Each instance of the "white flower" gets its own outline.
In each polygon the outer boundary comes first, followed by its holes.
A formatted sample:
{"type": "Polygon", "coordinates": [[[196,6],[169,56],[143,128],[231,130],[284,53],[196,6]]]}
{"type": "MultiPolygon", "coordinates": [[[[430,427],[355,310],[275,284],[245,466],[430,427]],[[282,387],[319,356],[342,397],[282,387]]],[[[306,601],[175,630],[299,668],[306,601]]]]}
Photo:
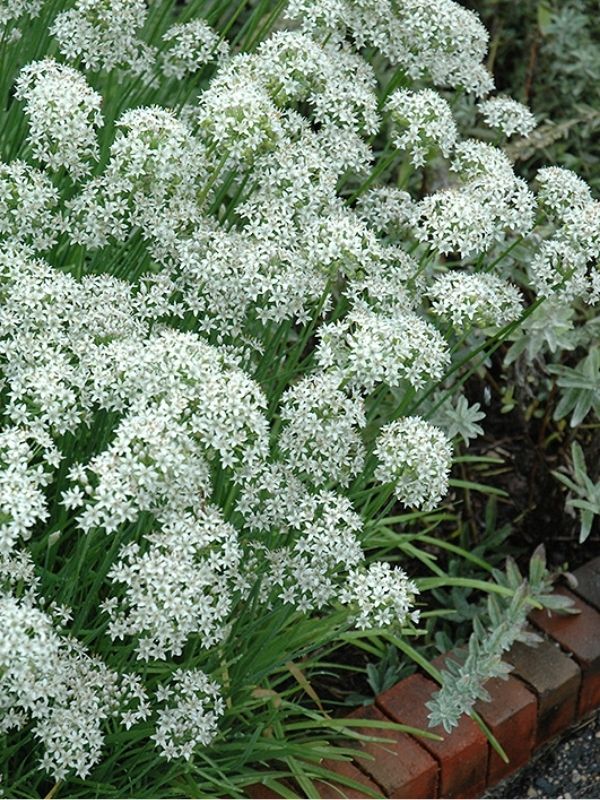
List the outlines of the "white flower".
{"type": "Polygon", "coordinates": [[[8,164],[0,164],[0,236],[12,243],[20,242],[31,246],[33,250],[47,250],[55,243],[58,224],[56,209],[58,201],[58,190],[47,175],[22,161],[16,160],[8,164]]]}
{"type": "Polygon", "coordinates": [[[354,40],[358,48],[369,46],[378,48],[393,64],[398,64],[414,81],[429,76],[437,86],[461,87],[480,96],[487,94],[493,87],[493,80],[482,63],[487,48],[488,34],[476,15],[451,0],[405,0],[400,4],[387,0],[363,0],[359,3],[348,0],[292,0],[288,7],[288,15],[298,20],[303,29],[318,37],[329,37],[337,41],[347,35],[354,40]]]}
{"type": "Polygon", "coordinates": [[[164,523],[160,531],[145,537],[150,544],[142,549],[135,543],[123,548],[108,574],[112,581],[125,585],[124,595],[112,606],[107,607],[111,620],[107,631],[113,639],[136,636],[138,657],[144,659],[163,659],[171,655],[180,655],[188,638],[196,633],[195,641],[206,649],[222,641],[227,631],[226,622],[234,601],[244,584],[240,574],[242,570],[242,552],[235,529],[225,522],[219,510],[210,506],[195,513],[168,512],[161,515],[164,523]]]}
{"type": "Polygon", "coordinates": [[[418,621],[418,611],[413,609],[415,597],[418,592],[417,587],[400,567],[392,567],[388,562],[376,562],[365,568],[361,568],[351,571],[341,592],[339,598],[342,603],[349,606],[353,611],[353,623],[360,629],[381,628],[405,624],[409,618],[413,622],[418,621]]]}
{"type": "Polygon", "coordinates": [[[392,143],[398,148],[408,150],[414,167],[421,167],[438,149],[445,157],[449,156],[458,138],[458,133],[449,104],[439,93],[428,89],[416,91],[401,89],[393,92],[386,102],[385,109],[393,121],[392,143]]]}
{"type": "Polygon", "coordinates": [[[589,186],[578,176],[570,170],[559,167],[548,167],[539,170],[536,176],[536,180],[539,185],[538,198],[541,207],[558,220],[564,220],[565,215],[577,208],[581,209],[591,203],[593,199],[589,186]]]}
{"type": "Polygon", "coordinates": [[[383,313],[400,313],[416,309],[426,284],[426,279],[417,262],[399,246],[389,245],[380,251],[381,258],[364,277],[356,278],[349,282],[345,294],[356,309],[366,309],[383,313]]]}
{"type": "Polygon", "coordinates": [[[554,234],[542,242],[537,253],[528,267],[535,288],[545,296],[557,293],[566,301],[578,298],[589,304],[594,304],[600,300],[599,290],[600,281],[597,263],[600,253],[600,202],[592,199],[588,186],[569,170],[558,168],[548,168],[538,173],[540,205],[547,213],[554,230],[554,234]]]}
{"type": "Polygon", "coordinates": [[[19,20],[22,16],[26,14],[28,20],[32,19],[38,16],[42,7],[44,0],[3,0],[0,6],[0,27],[3,29],[7,27],[10,22],[19,20]]]}
{"type": "Polygon", "coordinates": [[[345,209],[337,209],[329,214],[318,215],[304,229],[306,254],[315,270],[333,276],[338,274],[351,276],[358,272],[363,272],[378,260],[381,250],[374,234],[355,214],[345,209]]]}
{"type": "Polygon", "coordinates": [[[174,77],[180,80],[189,73],[194,73],[211,60],[225,56],[228,51],[228,46],[210,26],[202,19],[195,19],[185,23],[174,24],[163,35],[163,41],[170,43],[168,49],[162,53],[162,70],[166,77],[174,77]]]}
{"type": "Polygon", "coordinates": [[[361,219],[377,233],[387,233],[408,226],[414,213],[414,203],[408,193],[392,186],[382,186],[370,189],[359,197],[356,209],[361,219]]]}
{"type": "MultiPolygon", "coordinates": [[[[97,399],[88,383],[94,374],[100,379],[101,363],[100,354],[107,342],[141,335],[145,327],[134,315],[131,286],[108,276],[90,276],[80,283],[64,272],[54,269],[42,260],[32,259],[27,251],[20,247],[0,249],[0,273],[5,301],[0,307],[0,352],[4,356],[3,373],[7,383],[7,399],[6,414],[15,423],[35,431],[38,442],[41,432],[50,430],[60,434],[76,428],[88,415],[97,399]]],[[[44,444],[45,458],[49,465],[56,456],[51,454],[54,447],[44,444]]],[[[103,376],[106,381],[114,382],[114,373],[103,376]]]]}
{"type": "Polygon", "coordinates": [[[286,547],[276,548],[265,554],[270,570],[268,586],[275,585],[280,600],[293,605],[304,612],[322,608],[335,601],[344,586],[348,573],[362,563],[364,556],[359,539],[362,523],[348,499],[332,492],[323,491],[309,498],[308,515],[298,526],[293,543],[286,547]]]}
{"type": "Polygon", "coordinates": [[[47,504],[43,489],[50,482],[51,474],[43,465],[34,465],[35,456],[34,443],[26,431],[17,428],[5,427],[0,434],[0,555],[9,555],[19,538],[26,540],[31,537],[31,530],[35,524],[48,518],[47,504]]]}
{"type": "Polygon", "coordinates": [[[517,287],[497,276],[487,273],[468,273],[461,271],[449,271],[434,280],[427,293],[432,302],[432,309],[435,314],[450,320],[455,329],[459,331],[474,325],[484,328],[491,326],[500,327],[519,318],[522,311],[523,303],[521,294],[517,287]]]}
{"type": "Polygon", "coordinates": [[[291,528],[297,529],[308,523],[314,515],[316,500],[305,483],[293,473],[289,466],[279,462],[272,463],[248,464],[240,476],[241,489],[236,504],[236,510],[242,515],[246,527],[253,532],[275,530],[280,534],[288,532],[291,528]]]}
{"type": "Polygon", "coordinates": [[[111,237],[124,241],[135,226],[139,226],[154,246],[157,256],[168,257],[172,254],[182,230],[188,231],[202,219],[198,198],[211,173],[211,162],[204,147],[192,134],[189,126],[177,119],[171,111],[156,106],[136,108],[125,112],[118,120],[118,132],[111,146],[110,157],[105,173],[89,182],[69,203],[69,233],[74,242],[91,247],[105,246],[111,237]]]}
{"type": "Polygon", "coordinates": [[[26,550],[19,550],[15,549],[8,555],[0,555],[0,584],[7,590],[20,582],[28,586],[29,590],[34,592],[38,590],[39,579],[36,575],[36,566],[30,553],[26,550]]]}
{"type": "Polygon", "coordinates": [[[467,139],[458,143],[454,151],[451,166],[452,171],[458,173],[465,182],[479,178],[487,178],[493,181],[504,182],[514,180],[515,178],[511,162],[502,150],[490,144],[473,139],[467,139]]]}
{"type": "Polygon", "coordinates": [[[459,190],[449,189],[425,197],[417,204],[416,233],[420,241],[428,243],[433,249],[445,255],[457,252],[465,259],[486,251],[492,245],[496,233],[491,212],[481,201],[479,197],[459,190]]]}
{"type": "Polygon", "coordinates": [[[128,408],[116,428],[110,445],[89,462],[88,469],[93,482],[86,505],[79,518],[79,524],[85,530],[100,526],[110,533],[126,522],[136,519],[141,510],[156,514],[165,508],[182,511],[199,509],[211,492],[209,463],[218,457],[225,468],[242,469],[251,451],[264,455],[268,448],[267,422],[263,412],[266,400],[261,390],[243,371],[235,367],[224,354],[192,334],[167,329],[145,341],[112,342],[90,354],[94,361],[89,366],[90,372],[96,372],[96,400],[102,407],[116,409],[128,408]]]}
{"type": "Polygon", "coordinates": [[[78,508],[84,505],[85,501],[85,495],[79,486],[66,490],[62,494],[61,505],[68,509],[78,508]]]}
{"type": "Polygon", "coordinates": [[[501,242],[509,234],[524,236],[531,231],[535,218],[535,199],[525,182],[515,176],[508,158],[501,150],[490,145],[473,140],[466,140],[456,145],[450,170],[458,174],[458,185],[427,196],[417,204],[414,219],[415,232],[420,241],[429,243],[434,249],[444,254],[459,252],[463,258],[469,258],[487,251],[494,243],[501,242]]]}
{"type": "Polygon", "coordinates": [[[199,745],[208,746],[217,735],[219,718],[225,713],[225,707],[219,685],[199,669],[189,670],[182,668],[175,671],[161,693],[157,692],[157,699],[165,705],[159,710],[155,733],[150,738],[154,740],[161,754],[168,760],[178,758],[191,759],[194,749],[199,745]]]}
{"type": "MultiPolygon", "coordinates": [[[[521,298],[513,285],[480,270],[487,252],[531,231],[537,206],[504,152],[480,141],[460,141],[448,102],[429,86],[458,87],[482,96],[492,85],[483,63],[488,38],[476,16],[451,0],[292,0],[291,11],[305,16],[292,31],[279,31],[245,53],[232,53],[200,17],[171,27],[154,0],[71,0],[50,26],[58,57],[94,71],[89,81],[108,88],[109,122],[99,155],[100,97],[77,70],[50,59],[25,66],[14,87],[31,129],[22,153],[41,162],[39,169],[19,160],[0,166],[0,382],[5,420],[0,439],[0,733],[24,725],[43,746],[42,768],[60,781],[74,772],[84,779],[102,758],[106,726],[115,733],[114,716],[126,730],[153,714],[154,741],[163,757],[191,759],[215,740],[226,703],[216,682],[198,669],[168,671],[174,660],[218,666],[220,649],[233,650],[238,608],[256,604],[259,613],[334,613],[362,628],[414,623],[416,586],[399,567],[370,561],[368,533],[348,495],[364,500],[369,492],[415,508],[434,509],[448,489],[453,437],[474,438],[483,414],[462,397],[441,407],[437,425],[393,411],[407,392],[425,401],[448,375],[452,352],[434,314],[460,328],[505,324],[520,314],[521,298]],[[438,151],[451,162],[440,191],[418,201],[394,186],[370,188],[382,139],[377,80],[382,71],[403,76],[403,86],[386,101],[393,139],[418,165],[438,151]],[[57,582],[45,598],[36,595],[50,585],[41,560],[60,577],[73,537],[95,531],[80,570],[108,580],[71,621],[57,582]],[[140,668],[158,688],[152,710],[140,677],[120,673],[88,653],[75,635],[95,646],[96,612],[104,614],[108,638],[101,651],[123,670],[128,658],[164,663],[140,668]],[[437,264],[432,251],[482,257],[475,267],[437,264]],[[160,75],[169,79],[163,92],[150,92],[160,75]],[[99,573],[89,557],[112,559],[99,573]],[[150,105],[154,98],[173,102],[173,109],[150,105]],[[94,173],[81,187],[64,177],[79,177],[94,173]]],[[[537,293],[599,299],[600,272],[593,271],[600,247],[600,207],[571,173],[543,169],[539,176],[541,206],[550,235],[527,266],[537,293]]],[[[480,108],[508,129],[524,130],[526,113],[495,99],[480,108]]],[[[26,8],[17,0],[2,4],[9,48],[26,8]]]]}
{"type": "Polygon", "coordinates": [[[416,389],[422,388],[428,381],[441,379],[449,359],[447,344],[436,328],[413,312],[396,308],[379,313],[366,308],[356,308],[342,321],[321,326],[319,330],[320,342],[317,354],[318,361],[323,368],[334,366],[353,384],[371,390],[379,381],[396,388],[406,381],[416,389]]]}
{"type": "Polygon", "coordinates": [[[256,57],[253,61],[255,79],[260,80],[267,88],[274,102],[278,104],[305,102],[310,106],[310,114],[318,125],[331,125],[368,134],[374,134],[379,126],[379,118],[377,110],[376,81],[373,69],[364,59],[337,42],[320,45],[311,37],[297,32],[276,32],[258,47],[256,57]]]}
{"type": "Polygon", "coordinates": [[[34,158],[46,163],[53,171],[63,167],[76,179],[90,172],[90,161],[98,158],[98,147],[95,129],[102,124],[101,105],[101,96],[88,85],[83,75],[76,70],[50,59],[30,63],[22,69],[15,83],[15,97],[23,101],[29,124],[28,141],[32,147],[34,158]]]}
{"type": "Polygon", "coordinates": [[[111,71],[117,68],[131,71],[135,75],[147,75],[154,61],[154,51],[138,37],[147,17],[148,10],[145,0],[76,0],[74,7],[57,14],[49,31],[58,39],[60,53],[69,61],[82,60],[86,69],[111,71]]]}
{"type": "Polygon", "coordinates": [[[528,270],[536,292],[545,297],[549,297],[556,294],[562,297],[563,302],[569,302],[578,297],[587,297],[589,290],[587,260],[579,247],[561,238],[555,238],[543,242],[528,266],[528,270]]]}
{"type": "Polygon", "coordinates": [[[17,712],[20,719],[31,718],[33,734],[44,745],[45,753],[40,762],[41,768],[60,781],[73,772],[84,779],[101,758],[104,739],[102,728],[106,720],[127,708],[132,721],[144,720],[148,713],[144,690],[136,676],[121,675],[111,670],[100,660],[92,657],[74,640],[58,635],[53,627],[51,617],[37,607],[31,594],[20,599],[9,593],[0,593],[0,693],[4,710],[17,712]]]}
{"type": "Polygon", "coordinates": [[[597,271],[598,267],[597,261],[600,255],[600,201],[595,200],[590,203],[585,204],[580,207],[574,206],[567,210],[564,215],[564,227],[557,232],[558,237],[562,240],[568,241],[574,249],[578,250],[587,262],[592,262],[593,271],[597,271]]]}
{"type": "Polygon", "coordinates": [[[253,76],[251,71],[238,68],[245,60],[239,56],[218,72],[208,88],[200,97],[194,117],[201,136],[211,148],[215,148],[226,157],[228,166],[233,167],[250,162],[259,155],[273,148],[284,136],[282,113],[272,100],[264,84],[253,76]]]}
{"type": "Polygon", "coordinates": [[[394,485],[396,496],[404,505],[430,511],[436,507],[447,492],[450,468],[452,461],[452,447],[445,434],[439,428],[416,416],[403,418],[389,423],[382,428],[376,441],[375,452],[378,462],[375,472],[375,479],[383,483],[390,483],[394,485]]]}
{"type": "Polygon", "coordinates": [[[363,468],[365,454],[360,432],[366,423],[363,401],[357,396],[350,396],[339,388],[341,380],[339,374],[320,373],[305,377],[283,395],[281,403],[281,415],[284,425],[278,444],[288,463],[295,472],[305,476],[309,482],[319,486],[333,480],[345,486],[363,468]]]}
{"type": "Polygon", "coordinates": [[[507,138],[516,133],[526,137],[536,128],[536,120],[530,110],[524,105],[510,98],[496,97],[485,100],[478,105],[478,110],[483,116],[485,122],[489,127],[499,129],[507,138]]]}

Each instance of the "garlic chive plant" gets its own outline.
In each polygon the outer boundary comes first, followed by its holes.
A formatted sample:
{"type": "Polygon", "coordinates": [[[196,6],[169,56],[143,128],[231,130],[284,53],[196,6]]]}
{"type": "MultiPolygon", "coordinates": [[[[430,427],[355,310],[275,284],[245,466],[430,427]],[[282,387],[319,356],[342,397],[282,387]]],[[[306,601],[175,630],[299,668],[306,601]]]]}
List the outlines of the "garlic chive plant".
{"type": "MultiPolygon", "coordinates": [[[[419,635],[433,633],[430,588],[455,585],[419,539],[449,491],[453,451],[479,434],[484,414],[461,393],[469,374],[543,307],[545,298],[564,314],[575,297],[592,303],[599,295],[600,206],[577,176],[552,166],[539,174],[537,199],[498,146],[470,138],[454,113],[466,96],[475,101],[486,123],[507,135],[529,133],[535,122],[527,110],[507,98],[488,98],[494,86],[484,64],[488,35],[476,16],[450,0],[281,2],[230,0],[3,0],[0,4],[0,326],[2,427],[0,439],[0,771],[7,796],[239,796],[259,778],[275,789],[288,777],[301,795],[314,796],[314,778],[327,776],[322,759],[348,750],[333,747],[345,722],[327,711],[306,677],[330,668],[337,648],[350,641],[372,653],[387,642],[418,656],[419,635]]],[[[478,589],[510,600],[488,608],[502,634],[480,648],[490,659],[465,662],[463,697],[452,697],[452,678],[432,708],[432,720],[451,728],[473,705],[487,676],[498,674],[498,654],[518,635],[527,610],[546,589],[545,576],[505,583],[487,562],[462,553],[479,570],[478,589]]]]}

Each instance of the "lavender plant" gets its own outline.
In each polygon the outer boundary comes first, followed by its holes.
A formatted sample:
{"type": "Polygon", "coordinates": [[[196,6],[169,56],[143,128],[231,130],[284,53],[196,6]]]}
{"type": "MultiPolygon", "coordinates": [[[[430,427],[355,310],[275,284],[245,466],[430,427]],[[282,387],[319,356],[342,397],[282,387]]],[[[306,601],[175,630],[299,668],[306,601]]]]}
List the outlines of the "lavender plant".
{"type": "MultiPolygon", "coordinates": [[[[454,439],[477,436],[482,415],[460,392],[469,375],[550,295],[566,307],[575,298],[598,299],[599,207],[575,175],[545,170],[539,202],[500,148],[462,136],[452,103],[462,92],[474,96],[487,123],[509,134],[532,129],[528,110],[505,99],[486,99],[494,85],[483,64],[488,35],[476,16],[450,0],[273,2],[80,0],[3,3],[0,90],[0,333],[3,426],[0,435],[0,698],[3,777],[8,795],[240,796],[257,777],[288,794],[280,779],[291,775],[301,793],[315,796],[313,779],[327,775],[321,759],[347,753],[332,742],[349,724],[327,714],[306,676],[348,640],[370,651],[387,641],[420,658],[410,641],[436,613],[425,606],[430,589],[464,585],[512,599],[502,645],[519,633],[522,607],[541,602],[533,586],[504,584],[490,564],[450,545],[488,577],[471,581],[446,575],[427,551],[426,539],[401,527],[410,519],[430,524],[449,487],[454,439]],[[437,167],[445,174],[443,185],[426,191],[422,178],[437,167]],[[519,281],[538,299],[526,303],[519,281]]],[[[469,694],[498,668],[493,658],[469,672],[469,694]]],[[[458,708],[442,695],[432,719],[455,725],[458,708]]]]}

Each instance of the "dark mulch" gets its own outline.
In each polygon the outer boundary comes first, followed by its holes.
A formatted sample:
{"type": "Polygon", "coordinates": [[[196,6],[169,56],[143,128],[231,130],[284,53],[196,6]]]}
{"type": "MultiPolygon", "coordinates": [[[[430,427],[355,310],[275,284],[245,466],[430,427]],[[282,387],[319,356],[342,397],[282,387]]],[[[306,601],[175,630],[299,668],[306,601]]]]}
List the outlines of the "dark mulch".
{"type": "Polygon", "coordinates": [[[543,748],[530,763],[514,776],[499,784],[486,794],[485,798],[592,798],[596,800],[600,797],[600,711],[595,716],[571,729],[563,736],[543,748]]]}
{"type": "MultiPolygon", "coordinates": [[[[567,420],[555,421],[553,415],[559,396],[554,390],[541,402],[537,395],[538,379],[534,366],[513,365],[506,376],[503,372],[501,354],[496,354],[485,376],[473,376],[466,388],[470,402],[479,402],[487,415],[482,425],[486,434],[472,443],[467,453],[498,456],[504,460],[503,466],[483,481],[507,492],[508,498],[500,501],[498,509],[498,524],[509,523],[513,530],[506,543],[522,553],[518,560],[523,568],[537,544],[545,544],[549,566],[573,570],[585,563],[600,552],[600,518],[596,518],[589,537],[583,545],[579,541],[579,519],[565,511],[566,489],[553,475],[552,470],[569,469],[572,442],[576,439],[583,448],[590,476],[595,481],[600,480],[600,427],[592,425],[571,428],[567,420]],[[502,387],[508,380],[514,387],[514,407],[507,413],[503,413],[502,387]]],[[[475,515],[482,520],[484,510],[475,506],[475,515]]],[[[484,505],[485,497],[474,497],[475,504],[484,505]]]]}

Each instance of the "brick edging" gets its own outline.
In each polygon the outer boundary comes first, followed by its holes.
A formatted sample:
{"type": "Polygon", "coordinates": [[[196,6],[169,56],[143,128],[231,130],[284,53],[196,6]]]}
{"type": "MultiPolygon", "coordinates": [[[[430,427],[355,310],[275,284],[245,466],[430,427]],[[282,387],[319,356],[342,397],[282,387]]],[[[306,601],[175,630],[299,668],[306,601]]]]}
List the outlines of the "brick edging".
{"type": "MultiPolygon", "coordinates": [[[[363,742],[358,745],[366,757],[356,757],[355,762],[331,761],[323,765],[334,772],[362,783],[381,798],[425,798],[480,797],[487,790],[527,763],[537,749],[574,723],[600,707],[600,556],[573,572],[578,581],[575,588],[557,587],[554,592],[571,597],[580,614],[566,616],[536,610],[529,615],[530,622],[544,637],[544,641],[535,648],[517,642],[504,658],[514,667],[507,680],[492,679],[485,686],[491,697],[491,702],[478,702],[474,707],[508,754],[511,763],[505,764],[491,747],[477,725],[465,716],[450,736],[440,728],[431,729],[445,738],[441,743],[385,729],[368,727],[369,720],[389,720],[427,730],[427,710],[424,704],[439,687],[420,673],[413,674],[376,698],[375,705],[355,710],[348,716],[365,720],[364,733],[389,740],[385,743],[363,742]]],[[[316,782],[320,798],[348,797],[355,798],[372,796],[340,784],[316,782]]],[[[265,787],[256,785],[247,789],[248,797],[277,797],[265,787]]]]}

